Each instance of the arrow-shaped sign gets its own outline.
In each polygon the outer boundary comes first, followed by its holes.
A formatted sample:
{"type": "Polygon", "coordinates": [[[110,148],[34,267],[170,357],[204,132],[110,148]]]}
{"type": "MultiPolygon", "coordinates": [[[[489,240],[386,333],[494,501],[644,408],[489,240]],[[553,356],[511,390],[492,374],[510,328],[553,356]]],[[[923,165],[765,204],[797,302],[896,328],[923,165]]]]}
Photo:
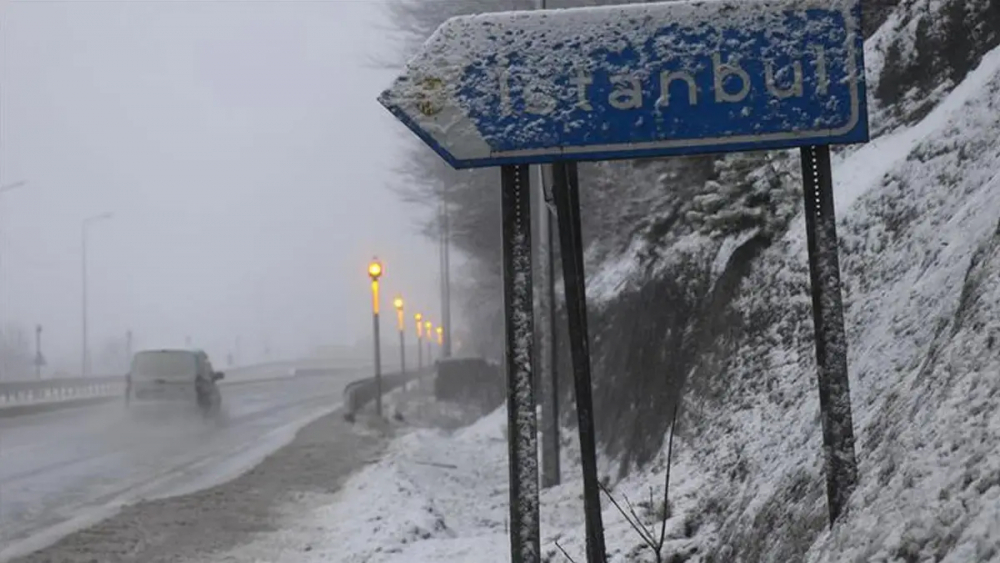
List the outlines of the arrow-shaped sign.
{"type": "Polygon", "coordinates": [[[859,0],[709,0],[524,12],[512,12],[456,17],[442,24],[379,101],[455,168],[576,160],[598,160],[861,142],[868,140],[859,0]]]}

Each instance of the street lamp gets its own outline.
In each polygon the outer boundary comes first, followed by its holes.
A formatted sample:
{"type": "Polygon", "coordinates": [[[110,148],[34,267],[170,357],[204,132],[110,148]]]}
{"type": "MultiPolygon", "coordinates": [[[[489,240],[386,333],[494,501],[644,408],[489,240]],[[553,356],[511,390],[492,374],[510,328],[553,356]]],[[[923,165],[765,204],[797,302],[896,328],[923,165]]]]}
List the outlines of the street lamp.
{"type": "Polygon", "coordinates": [[[132,358],[133,340],[133,333],[131,329],[126,330],[126,342],[125,361],[126,371],[131,363],[132,358]]]}
{"type": "Polygon", "coordinates": [[[401,371],[405,376],[406,371],[405,358],[405,328],[404,305],[403,299],[397,295],[393,303],[397,312],[398,328],[400,343],[400,353],[401,371]]]}
{"type": "Polygon", "coordinates": [[[444,341],[443,338],[443,330],[444,330],[442,326],[438,326],[436,329],[438,344],[439,346],[443,346],[444,341]]]}
{"type": "Polygon", "coordinates": [[[371,280],[372,286],[373,335],[376,391],[376,415],[382,417],[382,389],[379,334],[379,280],[384,271],[382,264],[376,256],[368,266],[368,274],[371,280]]]}
{"type": "Polygon", "coordinates": [[[422,341],[423,339],[423,322],[422,324],[423,314],[417,313],[414,317],[416,322],[417,336],[418,365],[418,370],[423,370],[423,365],[422,341]]]}
{"type": "MultiPolygon", "coordinates": [[[[18,181],[12,183],[0,186],[0,195],[18,188],[22,187],[26,185],[26,181],[18,181]]],[[[2,320],[0,320],[0,334],[3,334],[2,320]]],[[[0,256],[2,256],[1,252],[0,256]]]]}
{"type": "Polygon", "coordinates": [[[41,341],[42,327],[40,324],[36,326],[35,335],[35,347],[36,351],[34,363],[35,365],[35,373],[36,379],[41,379],[41,370],[45,362],[41,350],[41,341]]]}
{"type": "Polygon", "coordinates": [[[87,251],[88,231],[89,227],[96,223],[111,219],[114,215],[110,212],[106,212],[83,219],[81,225],[82,253],[82,337],[81,364],[81,375],[85,377],[89,375],[90,361],[88,343],[88,296],[87,261],[87,251]]]}
{"type": "Polygon", "coordinates": [[[425,321],[425,332],[427,344],[427,359],[429,366],[432,361],[432,357],[431,342],[434,334],[433,329],[433,325],[431,321],[425,321]]]}

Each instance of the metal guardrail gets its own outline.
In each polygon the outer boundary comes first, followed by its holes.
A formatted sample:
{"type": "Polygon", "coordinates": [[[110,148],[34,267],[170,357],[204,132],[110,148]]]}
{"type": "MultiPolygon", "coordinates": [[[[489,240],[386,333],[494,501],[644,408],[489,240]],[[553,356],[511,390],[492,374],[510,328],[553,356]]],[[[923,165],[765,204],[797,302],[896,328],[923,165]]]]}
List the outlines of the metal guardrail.
{"type": "MultiPolygon", "coordinates": [[[[12,381],[0,381],[0,412],[8,412],[14,407],[18,409],[45,405],[74,404],[79,402],[124,397],[126,386],[125,375],[114,376],[86,377],[12,381]]],[[[219,383],[223,386],[246,384],[284,378],[339,375],[359,371],[355,366],[322,366],[320,362],[306,360],[299,362],[273,362],[225,370],[226,378],[219,383]]]]}
{"type": "MultiPolygon", "coordinates": [[[[375,400],[378,393],[375,376],[353,381],[345,387],[344,398],[345,420],[353,422],[357,413],[367,404],[375,400]]],[[[433,370],[428,368],[419,371],[403,373],[391,373],[382,375],[382,396],[393,390],[403,386],[410,382],[432,374],[433,370]]]]}
{"type": "Polygon", "coordinates": [[[67,401],[86,398],[107,397],[124,394],[125,378],[121,376],[106,376],[104,377],[72,378],[25,381],[18,381],[0,382],[0,408],[15,405],[26,405],[67,401]]]}

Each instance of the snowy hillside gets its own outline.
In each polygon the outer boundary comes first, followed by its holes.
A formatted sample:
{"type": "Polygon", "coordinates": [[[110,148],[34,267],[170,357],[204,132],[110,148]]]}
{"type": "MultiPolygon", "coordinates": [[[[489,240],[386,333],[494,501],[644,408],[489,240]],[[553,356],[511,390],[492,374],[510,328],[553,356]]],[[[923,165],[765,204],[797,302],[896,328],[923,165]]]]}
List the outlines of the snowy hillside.
{"type": "Polygon", "coordinates": [[[712,506],[715,513],[698,515],[720,531],[712,543],[731,552],[734,561],[795,561],[816,540],[809,561],[986,561],[1000,556],[1000,460],[998,456],[1000,389],[1000,307],[997,302],[1000,259],[1000,50],[993,50],[971,76],[915,127],[883,138],[843,159],[835,170],[841,214],[842,265],[845,282],[852,393],[862,482],[851,503],[850,512],[831,538],[826,536],[821,449],[803,224],[793,229],[782,243],[767,251],[744,284],[739,307],[752,330],[733,352],[717,384],[729,400],[701,405],[702,432],[687,444],[685,460],[709,475],[697,512],[712,506]]]}
{"type": "MultiPolygon", "coordinates": [[[[596,417],[603,453],[602,470],[618,503],[632,502],[644,523],[655,527],[663,495],[664,443],[674,400],[683,397],[673,461],[664,561],[693,563],[1000,562],[1000,3],[995,0],[885,1],[866,45],[873,141],[864,146],[836,150],[833,175],[840,234],[852,398],[861,482],[834,530],[828,528],[804,222],[795,153],[730,158],[722,163],[696,159],[583,166],[585,218],[589,230],[588,269],[594,348],[596,417]]],[[[386,457],[351,480],[328,508],[294,519],[281,537],[265,537],[241,553],[269,561],[490,562],[507,560],[507,448],[502,411],[455,435],[422,431],[397,442],[386,457]]],[[[573,433],[567,430],[563,485],[542,492],[543,550],[548,561],[565,561],[555,541],[579,562],[584,556],[581,489],[573,433]]],[[[606,502],[604,513],[608,550],[614,563],[657,560],[614,506],[606,502]]]]}
{"type": "MultiPolygon", "coordinates": [[[[844,518],[831,534],[827,527],[804,224],[797,211],[784,234],[755,249],[725,308],[723,331],[696,345],[701,353],[685,367],[695,374],[685,395],[671,496],[670,549],[690,561],[946,561],[963,562],[1000,560],[1000,300],[1000,60],[994,2],[924,4],[906,0],[867,43],[875,138],[868,146],[838,150],[834,172],[850,351],[850,369],[861,483],[844,518]]],[[[590,271],[598,312],[596,343],[600,396],[601,439],[627,475],[615,491],[634,500],[662,494],[662,454],[640,454],[635,434],[658,435],[670,386],[642,380],[630,369],[669,370],[678,353],[643,344],[649,333],[690,333],[698,310],[671,310],[693,286],[649,291],[666,278],[684,277],[689,262],[716,262],[704,281],[709,286],[719,280],[718,262],[753,240],[753,232],[736,233],[726,241],[673,228],[677,234],[631,241],[626,252],[597,252],[600,269],[590,271]],[[631,296],[648,311],[659,302],[672,321],[622,331],[614,317],[631,296]]],[[[570,554],[583,554],[582,523],[565,517],[577,502],[578,480],[548,493],[542,504],[549,526],[546,552],[557,533],[570,554]]],[[[635,561],[639,538],[609,505],[606,511],[610,549],[619,561],[635,561]]],[[[502,501],[502,491],[479,491],[480,503],[502,501]]],[[[794,175],[796,163],[793,154],[775,166],[794,175]]],[[[621,313],[623,321],[639,326],[634,315],[621,313]]],[[[434,504],[448,522],[447,503],[434,504]]],[[[692,346],[692,340],[678,339],[678,346],[692,346]]],[[[503,441],[493,444],[501,458],[503,441]]]]}
{"type": "MultiPolygon", "coordinates": [[[[834,170],[840,227],[854,412],[861,480],[847,511],[833,531],[828,530],[803,220],[796,216],[786,233],[761,251],[741,280],[730,308],[739,316],[704,362],[716,371],[703,370],[684,397],[684,419],[674,454],[664,562],[977,562],[1000,561],[1000,155],[1000,48],[994,48],[917,120],[905,118],[906,112],[882,110],[879,123],[898,122],[870,145],[840,152],[834,170]]],[[[386,457],[351,480],[328,508],[291,519],[288,530],[240,550],[237,555],[272,561],[297,561],[491,563],[508,558],[505,417],[502,410],[453,435],[422,430],[398,441],[386,457]]],[[[547,561],[565,561],[556,542],[578,561],[583,561],[582,501],[574,434],[566,433],[565,484],[542,492],[543,550],[547,561]]],[[[618,503],[632,502],[645,524],[656,525],[663,484],[663,454],[659,453],[611,486],[618,503]]],[[[607,502],[604,513],[610,560],[618,563],[656,560],[615,507],[607,502]]],[[[613,259],[608,270],[592,278],[605,284],[630,269],[613,259]]],[[[618,476],[624,457],[604,458],[606,473],[618,476]]],[[[869,43],[876,62],[885,43],[878,36],[869,43]]],[[[739,244],[717,244],[712,249],[726,254],[739,244]]],[[[697,253],[701,243],[681,247],[684,253],[697,253]]],[[[899,24],[890,19],[883,31],[899,24]]]]}

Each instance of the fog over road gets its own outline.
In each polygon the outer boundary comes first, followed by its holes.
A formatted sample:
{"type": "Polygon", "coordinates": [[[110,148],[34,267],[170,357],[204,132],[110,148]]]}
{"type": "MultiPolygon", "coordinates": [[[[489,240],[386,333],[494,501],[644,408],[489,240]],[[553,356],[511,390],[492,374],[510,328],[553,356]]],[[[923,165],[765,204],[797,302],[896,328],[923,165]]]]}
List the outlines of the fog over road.
{"type": "Polygon", "coordinates": [[[344,386],[366,374],[352,373],[343,375],[288,378],[222,387],[225,420],[218,424],[201,421],[197,411],[154,405],[138,405],[128,411],[118,402],[0,420],[0,560],[28,545],[46,541],[110,513],[118,505],[139,500],[181,494],[213,485],[237,475],[289,440],[300,426],[341,403],[344,386]]]}

